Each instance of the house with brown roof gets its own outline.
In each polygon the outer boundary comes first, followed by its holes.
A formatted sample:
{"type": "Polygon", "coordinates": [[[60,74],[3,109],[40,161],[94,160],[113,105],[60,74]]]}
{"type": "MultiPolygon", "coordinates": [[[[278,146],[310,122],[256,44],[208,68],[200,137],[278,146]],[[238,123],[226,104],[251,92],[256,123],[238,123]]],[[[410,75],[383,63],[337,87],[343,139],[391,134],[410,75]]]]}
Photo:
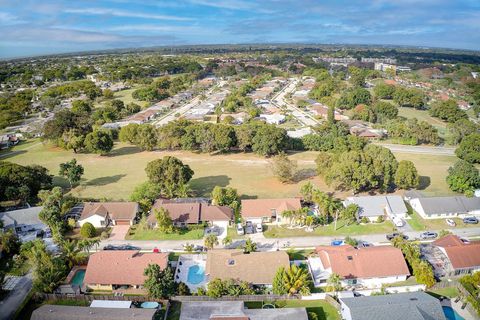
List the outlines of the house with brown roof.
{"type": "Polygon", "coordinates": [[[326,286],[329,277],[333,274],[340,275],[342,286],[349,287],[380,288],[382,285],[406,280],[410,273],[401,250],[390,246],[361,247],[357,248],[349,245],[344,245],[340,246],[320,246],[316,248],[316,253],[307,259],[310,271],[316,287],[326,286]]]}
{"type": "Polygon", "coordinates": [[[87,222],[90,222],[95,228],[105,227],[111,225],[133,225],[135,218],[139,211],[139,205],[135,202],[87,202],[83,204],[83,208],[78,223],[80,227],[87,222]]]}
{"type": "Polygon", "coordinates": [[[422,253],[433,267],[436,275],[440,277],[449,276],[459,276],[480,271],[480,241],[470,241],[462,239],[455,235],[451,234],[436,240],[430,244],[422,247],[422,253]]]}
{"type": "Polygon", "coordinates": [[[253,252],[246,254],[241,250],[236,249],[232,250],[219,249],[217,250],[208,250],[205,272],[208,281],[219,279],[225,280],[230,279],[245,281],[254,285],[263,285],[268,286],[272,285],[273,279],[279,267],[289,268],[290,264],[288,254],[284,251],[258,252],[253,252]]]}
{"type": "Polygon", "coordinates": [[[275,222],[280,224],[286,222],[282,216],[282,212],[301,209],[301,202],[299,198],[285,198],[281,199],[249,199],[241,201],[241,213],[243,220],[250,221],[254,224],[275,222]]]}
{"type": "Polygon", "coordinates": [[[94,290],[113,290],[133,288],[142,289],[145,280],[144,271],[149,264],[155,264],[159,265],[161,269],[165,269],[168,265],[168,254],[164,253],[141,253],[137,251],[129,250],[103,250],[90,255],[83,283],[87,289],[94,290]]]}
{"type": "Polygon", "coordinates": [[[175,226],[183,227],[189,224],[198,224],[204,222],[226,228],[233,219],[233,210],[226,206],[221,206],[211,205],[208,200],[202,198],[198,199],[157,199],[152,207],[152,210],[148,218],[149,225],[156,226],[157,221],[154,213],[155,209],[163,208],[167,210],[175,226]]]}

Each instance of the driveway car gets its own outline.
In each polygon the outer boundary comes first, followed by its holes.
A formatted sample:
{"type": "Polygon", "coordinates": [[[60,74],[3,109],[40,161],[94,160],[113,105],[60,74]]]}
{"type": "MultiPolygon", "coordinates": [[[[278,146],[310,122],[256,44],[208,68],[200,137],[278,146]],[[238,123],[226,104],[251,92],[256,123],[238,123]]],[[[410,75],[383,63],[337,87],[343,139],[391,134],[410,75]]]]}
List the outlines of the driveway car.
{"type": "Polygon", "coordinates": [[[252,234],[254,233],[254,229],[253,224],[249,221],[247,221],[246,224],[245,229],[245,233],[248,234],[252,234]]]}
{"type": "Polygon", "coordinates": [[[453,227],[457,226],[456,225],[455,221],[452,219],[447,219],[445,220],[447,225],[453,227]]]}
{"type": "Polygon", "coordinates": [[[401,219],[397,217],[394,217],[392,220],[395,226],[398,227],[403,227],[404,225],[404,221],[401,219]]]}
{"type": "Polygon", "coordinates": [[[436,232],[432,232],[429,231],[425,232],[424,232],[420,234],[420,239],[424,240],[433,239],[437,238],[438,234],[436,232]]]}
{"type": "Polygon", "coordinates": [[[475,217],[467,217],[463,219],[463,222],[466,224],[478,224],[478,219],[475,217]]]}
{"type": "Polygon", "coordinates": [[[238,223],[236,228],[238,236],[239,235],[244,235],[245,232],[243,227],[241,223],[238,223]]]}
{"type": "Polygon", "coordinates": [[[408,240],[409,238],[408,236],[398,233],[393,233],[391,234],[387,234],[386,236],[387,240],[391,241],[393,239],[398,236],[401,236],[404,240],[408,240]]]}
{"type": "Polygon", "coordinates": [[[260,223],[256,225],[256,231],[257,233],[261,233],[263,232],[263,228],[262,223],[261,225],[260,223]]]}

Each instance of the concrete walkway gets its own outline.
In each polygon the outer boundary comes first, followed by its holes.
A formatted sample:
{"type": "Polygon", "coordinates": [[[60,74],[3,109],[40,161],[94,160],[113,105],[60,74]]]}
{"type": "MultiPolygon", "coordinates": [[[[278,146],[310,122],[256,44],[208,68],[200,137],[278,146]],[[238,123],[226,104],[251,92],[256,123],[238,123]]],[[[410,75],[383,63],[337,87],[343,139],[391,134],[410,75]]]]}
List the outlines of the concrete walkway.
{"type": "Polygon", "coordinates": [[[124,240],[129,230],[130,226],[128,225],[117,225],[112,227],[112,231],[111,231],[109,239],[112,240],[124,240]]]}
{"type": "Polygon", "coordinates": [[[17,310],[21,305],[27,296],[30,291],[32,287],[32,274],[30,273],[21,278],[15,286],[9,293],[0,303],[0,320],[12,320],[17,310]]]}

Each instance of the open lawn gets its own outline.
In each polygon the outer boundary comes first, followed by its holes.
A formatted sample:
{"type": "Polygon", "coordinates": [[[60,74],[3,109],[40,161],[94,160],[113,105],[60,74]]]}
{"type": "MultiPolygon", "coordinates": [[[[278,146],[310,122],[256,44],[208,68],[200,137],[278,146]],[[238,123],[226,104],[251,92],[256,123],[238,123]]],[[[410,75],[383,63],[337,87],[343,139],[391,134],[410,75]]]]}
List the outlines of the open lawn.
{"type": "Polygon", "coordinates": [[[447,124],[443,121],[439,119],[432,117],[427,110],[420,110],[412,108],[406,107],[399,107],[399,116],[402,116],[408,119],[412,118],[416,118],[420,121],[426,121],[437,129],[440,137],[444,138],[448,135],[447,128],[447,124]]]}
{"type": "Polygon", "coordinates": [[[264,236],[268,238],[296,237],[311,236],[342,236],[347,235],[352,236],[370,234],[376,234],[392,232],[394,228],[392,223],[389,220],[379,224],[375,223],[345,225],[342,220],[337,223],[337,230],[334,230],[334,225],[333,223],[326,226],[317,227],[313,232],[306,232],[305,229],[289,229],[285,227],[269,225],[266,225],[266,229],[264,232],[264,236]]]}
{"type": "MultiPolygon", "coordinates": [[[[115,92],[114,93],[114,98],[112,99],[117,99],[122,101],[126,105],[132,102],[144,108],[149,107],[150,103],[145,101],[141,101],[133,98],[132,95],[133,92],[141,86],[136,86],[130,89],[122,90],[115,92]]],[[[107,101],[110,101],[106,99],[98,103],[96,103],[95,107],[98,107],[105,106],[107,101]]]]}
{"type": "MultiPolygon", "coordinates": [[[[286,300],[282,301],[277,301],[274,303],[277,308],[292,308],[305,307],[307,310],[307,312],[312,312],[316,314],[319,320],[335,320],[340,319],[340,316],[335,308],[325,300],[286,300]]],[[[258,309],[262,307],[262,302],[245,302],[245,307],[252,309],[258,309]]],[[[265,303],[271,303],[270,301],[265,303]]]]}
{"type": "MultiPolygon", "coordinates": [[[[230,186],[237,189],[242,198],[277,198],[298,196],[301,185],[310,180],[322,190],[328,192],[333,192],[336,197],[343,198],[351,195],[351,192],[336,192],[325,184],[321,178],[315,175],[315,164],[316,152],[299,152],[290,154],[290,158],[298,162],[298,174],[294,183],[283,184],[272,174],[269,159],[250,153],[235,153],[214,155],[181,151],[140,151],[137,147],[124,143],[116,143],[111,153],[106,156],[91,154],[78,154],[58,148],[35,139],[20,144],[9,151],[0,151],[0,159],[24,165],[37,164],[44,166],[54,175],[54,183],[68,189],[68,182],[63,178],[58,176],[59,164],[75,158],[84,166],[85,172],[79,185],[70,192],[75,196],[111,200],[127,200],[135,187],[146,180],[145,168],[148,162],[169,155],[177,157],[190,166],[195,172],[190,185],[196,196],[209,196],[214,186],[230,186]]],[[[395,153],[398,160],[413,160],[422,178],[423,191],[428,195],[443,195],[451,193],[445,181],[447,170],[457,159],[452,156],[441,156],[395,153]]]]}
{"type": "Polygon", "coordinates": [[[141,231],[135,230],[135,226],[130,228],[130,229],[126,237],[127,240],[195,240],[202,239],[204,234],[204,230],[203,226],[190,226],[187,228],[182,229],[178,229],[178,231],[171,233],[165,233],[161,232],[157,229],[152,229],[141,231]]]}
{"type": "Polygon", "coordinates": [[[435,297],[439,298],[441,296],[452,298],[457,297],[459,294],[458,289],[455,287],[445,287],[447,288],[433,289],[432,289],[426,292],[428,293],[435,297]]]}

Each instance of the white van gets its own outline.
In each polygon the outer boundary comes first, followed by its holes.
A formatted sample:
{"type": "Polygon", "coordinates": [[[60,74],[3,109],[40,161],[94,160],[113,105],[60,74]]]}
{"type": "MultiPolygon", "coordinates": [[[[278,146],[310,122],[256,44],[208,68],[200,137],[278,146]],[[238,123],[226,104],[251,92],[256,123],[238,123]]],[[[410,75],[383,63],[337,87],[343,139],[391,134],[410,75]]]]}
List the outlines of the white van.
{"type": "Polygon", "coordinates": [[[392,222],[393,220],[394,225],[397,227],[403,227],[404,225],[404,221],[401,219],[397,217],[393,217],[392,222]]]}

